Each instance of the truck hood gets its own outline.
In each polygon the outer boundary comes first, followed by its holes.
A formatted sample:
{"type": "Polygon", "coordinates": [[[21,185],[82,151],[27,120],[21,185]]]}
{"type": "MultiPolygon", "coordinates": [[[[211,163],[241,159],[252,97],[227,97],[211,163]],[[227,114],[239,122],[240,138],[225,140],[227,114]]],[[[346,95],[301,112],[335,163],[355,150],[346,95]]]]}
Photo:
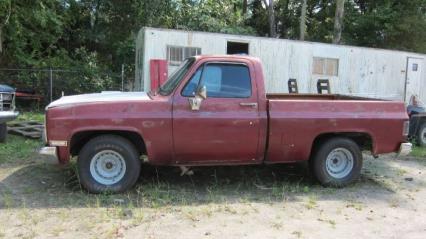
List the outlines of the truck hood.
{"type": "Polygon", "coordinates": [[[46,109],[61,106],[77,104],[91,103],[100,102],[112,102],[139,101],[150,100],[150,98],[146,92],[129,92],[109,91],[111,92],[106,92],[86,94],[77,95],[69,96],[64,96],[57,100],[52,102],[48,105],[46,109]]]}
{"type": "Polygon", "coordinates": [[[0,92],[12,93],[15,92],[15,89],[7,85],[0,84],[0,92]]]}

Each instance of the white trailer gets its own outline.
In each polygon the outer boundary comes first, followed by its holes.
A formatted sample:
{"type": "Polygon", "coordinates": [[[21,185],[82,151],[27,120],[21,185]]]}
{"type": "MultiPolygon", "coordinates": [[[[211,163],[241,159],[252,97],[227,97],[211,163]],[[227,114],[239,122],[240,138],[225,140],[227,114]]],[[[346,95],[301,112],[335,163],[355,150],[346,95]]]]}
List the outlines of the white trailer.
{"type": "Polygon", "coordinates": [[[178,65],[187,57],[195,55],[224,54],[246,54],[260,58],[263,63],[266,81],[266,89],[268,93],[288,93],[288,79],[296,79],[298,86],[299,93],[317,93],[317,83],[319,79],[328,79],[331,93],[408,101],[413,94],[417,96],[426,103],[426,55],[408,52],[321,43],[249,36],[153,28],[144,27],[139,32],[136,43],[135,90],[150,91],[150,82],[149,63],[151,59],[167,59],[167,67],[169,72],[173,72],[178,65]]]}

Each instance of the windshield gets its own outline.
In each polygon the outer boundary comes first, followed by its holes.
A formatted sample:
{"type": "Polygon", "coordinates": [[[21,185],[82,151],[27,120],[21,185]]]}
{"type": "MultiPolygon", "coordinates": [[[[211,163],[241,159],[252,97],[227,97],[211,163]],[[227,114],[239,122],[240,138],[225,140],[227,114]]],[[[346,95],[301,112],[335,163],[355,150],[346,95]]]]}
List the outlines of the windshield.
{"type": "Polygon", "coordinates": [[[173,91],[183,78],[184,76],[195,61],[195,58],[187,58],[178,68],[170,77],[159,89],[159,94],[164,95],[168,95],[173,91]]]}

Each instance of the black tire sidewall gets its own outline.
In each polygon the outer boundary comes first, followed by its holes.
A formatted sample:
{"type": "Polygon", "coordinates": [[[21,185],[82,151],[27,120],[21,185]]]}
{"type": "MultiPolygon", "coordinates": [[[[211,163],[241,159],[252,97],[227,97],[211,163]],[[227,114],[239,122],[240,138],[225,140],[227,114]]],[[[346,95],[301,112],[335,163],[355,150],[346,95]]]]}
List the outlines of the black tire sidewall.
{"type": "Polygon", "coordinates": [[[100,193],[107,192],[116,193],[125,191],[131,188],[136,182],[139,177],[141,165],[137,151],[132,143],[123,137],[111,135],[105,135],[103,136],[99,136],[89,141],[82,149],[79,154],[77,163],[80,182],[85,189],[92,193],[100,193]],[[96,154],[104,150],[111,150],[120,154],[123,158],[126,164],[126,171],[122,179],[117,183],[110,185],[105,185],[96,181],[91,174],[90,169],[91,161],[96,154]]]}
{"type": "Polygon", "coordinates": [[[362,154],[360,149],[358,145],[353,141],[349,139],[345,138],[333,138],[321,144],[316,152],[313,163],[313,171],[316,178],[321,184],[325,186],[338,187],[342,187],[352,183],[359,178],[362,166],[362,154]],[[353,167],[351,171],[348,175],[343,178],[336,178],[332,176],[327,172],[326,165],[326,159],[330,152],[337,148],[342,148],[346,149],[350,151],[353,157],[353,167]]]}
{"type": "Polygon", "coordinates": [[[422,133],[423,131],[426,127],[426,122],[423,122],[419,128],[417,137],[417,142],[419,146],[426,147],[426,142],[422,141],[422,133]]]}
{"type": "Polygon", "coordinates": [[[7,127],[6,123],[1,123],[0,126],[0,143],[2,143],[6,141],[7,133],[7,127]]]}

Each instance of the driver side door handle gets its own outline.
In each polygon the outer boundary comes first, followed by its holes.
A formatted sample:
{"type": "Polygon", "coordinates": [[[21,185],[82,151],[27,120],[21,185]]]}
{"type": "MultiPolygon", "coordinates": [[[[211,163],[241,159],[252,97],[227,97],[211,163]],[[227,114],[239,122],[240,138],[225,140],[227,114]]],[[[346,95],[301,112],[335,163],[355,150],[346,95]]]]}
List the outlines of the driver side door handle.
{"type": "Polygon", "coordinates": [[[244,106],[256,108],[257,107],[257,103],[250,103],[242,102],[241,101],[240,106],[244,106]]]}

